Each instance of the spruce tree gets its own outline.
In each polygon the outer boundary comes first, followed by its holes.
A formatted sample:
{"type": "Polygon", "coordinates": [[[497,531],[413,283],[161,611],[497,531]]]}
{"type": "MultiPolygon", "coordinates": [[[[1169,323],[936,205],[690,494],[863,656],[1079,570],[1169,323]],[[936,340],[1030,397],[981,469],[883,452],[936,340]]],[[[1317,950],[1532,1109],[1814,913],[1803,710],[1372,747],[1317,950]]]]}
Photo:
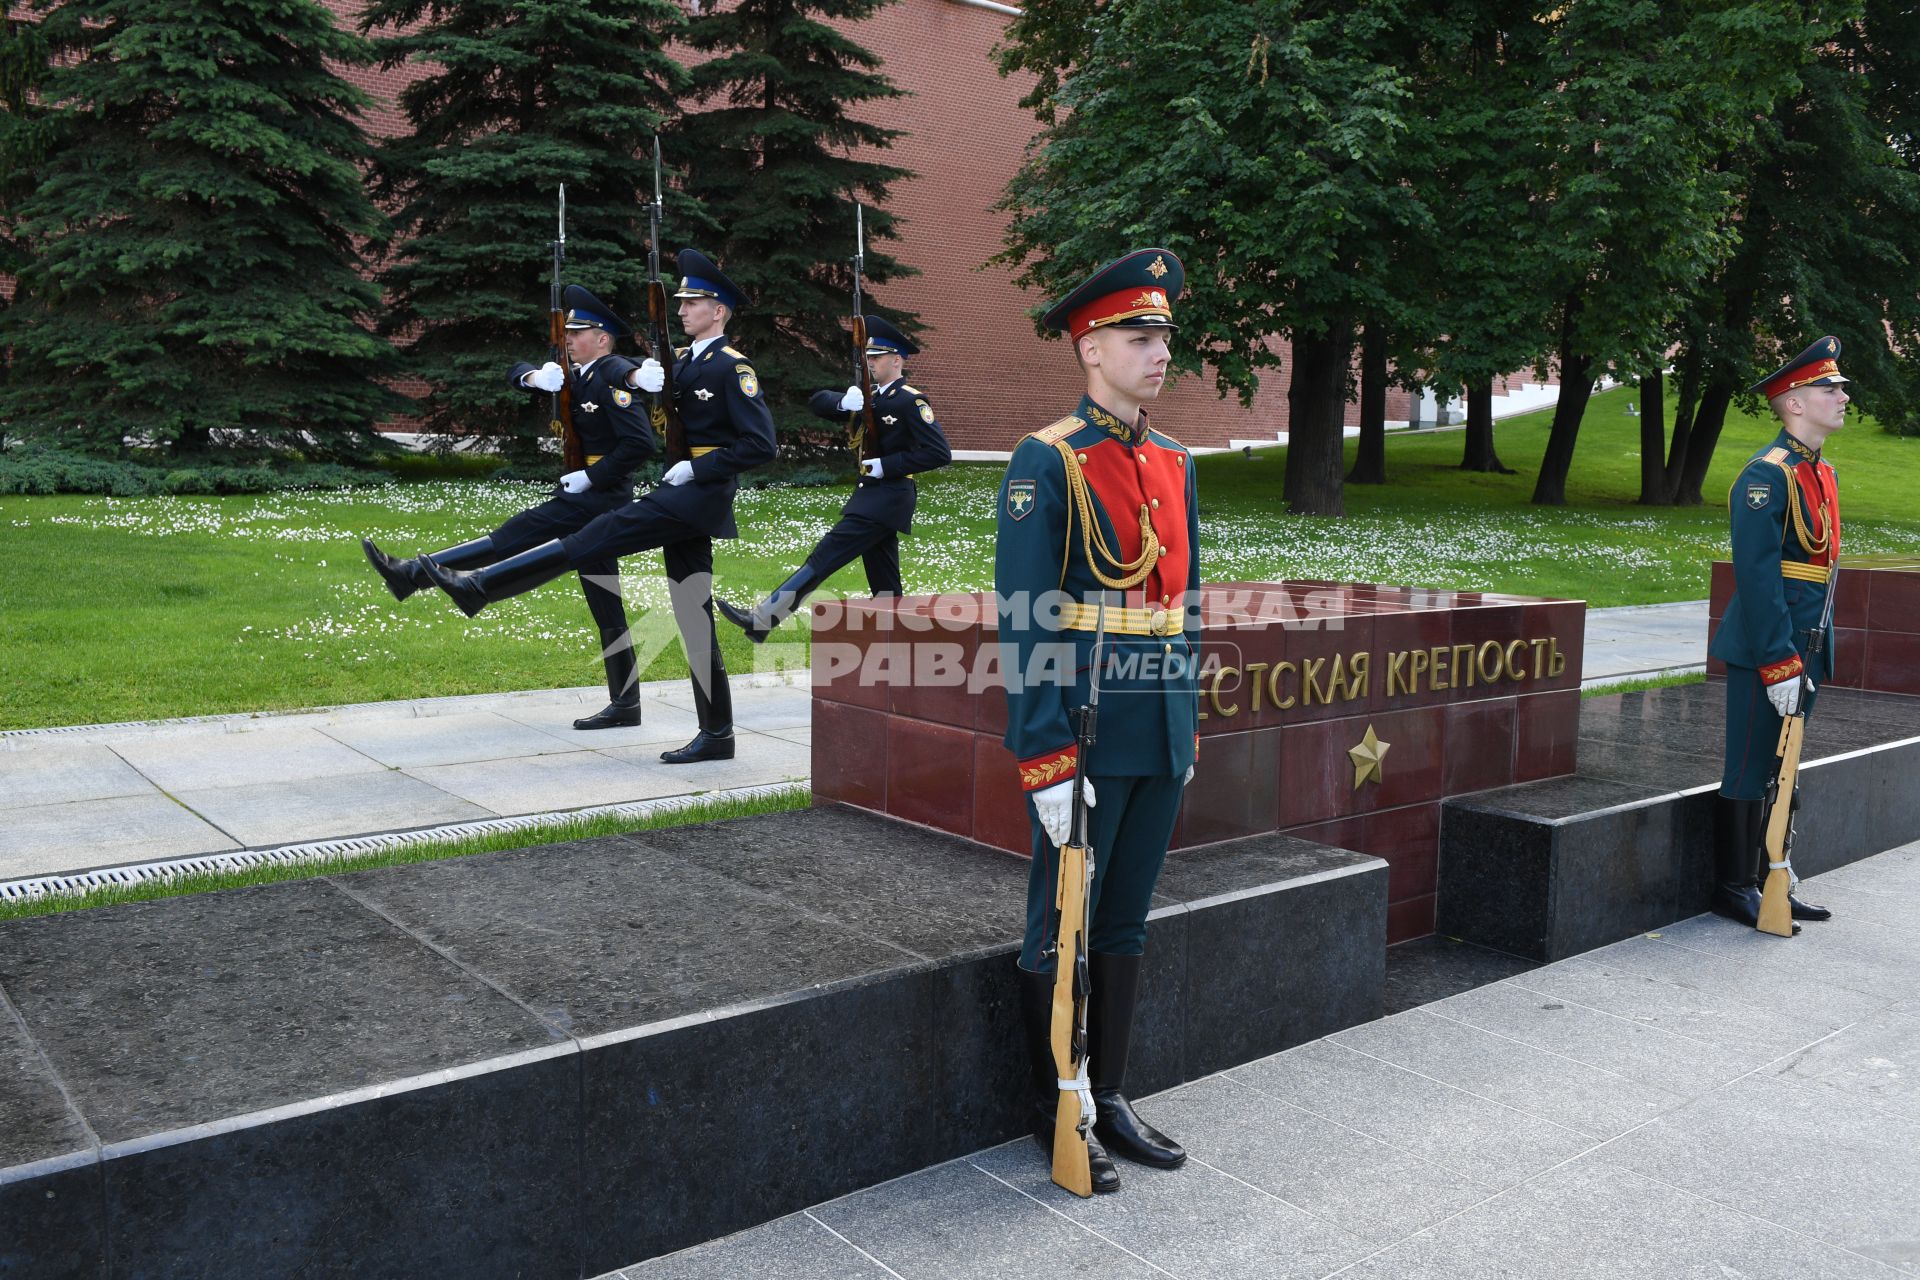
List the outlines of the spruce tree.
{"type": "MultiPolygon", "coordinates": [[[[19,206],[34,191],[38,174],[53,146],[54,116],[37,98],[50,67],[48,47],[36,22],[0,15],[0,277],[10,281],[14,287],[0,292],[0,310],[19,301],[18,278],[28,259],[17,225],[19,206]]],[[[0,379],[11,366],[10,353],[0,345],[0,379]]],[[[7,442],[7,425],[0,419],[0,448],[7,442]]]]}
{"type": "MultiPolygon", "coordinates": [[[[412,373],[426,381],[430,394],[416,406],[423,428],[436,434],[479,433],[504,437],[510,454],[530,460],[547,431],[547,406],[509,385],[505,376],[513,361],[545,359],[557,187],[567,186],[566,280],[584,285],[639,327],[648,227],[644,204],[652,199],[651,138],[671,111],[686,74],[663,48],[685,25],[674,0],[600,0],[593,4],[556,4],[525,0],[375,0],[362,14],[363,31],[390,33],[377,40],[378,55],[389,67],[407,61],[434,69],[399,96],[412,132],[381,145],[373,190],[393,211],[404,246],[379,277],[389,296],[381,330],[401,341],[412,373]]],[[[664,236],[691,236],[703,224],[696,206],[668,191],[664,236]]]]}
{"type": "Polygon", "coordinates": [[[366,98],[333,69],[367,64],[371,51],[313,0],[68,0],[45,8],[42,30],[57,56],[42,91],[74,145],[53,147],[18,215],[29,258],[21,267],[22,303],[0,313],[14,367],[0,398],[0,416],[18,430],[55,433],[67,444],[117,450],[125,439],[191,454],[216,443],[296,447],[328,457],[356,454],[370,443],[373,426],[403,402],[376,379],[392,364],[390,348],[361,323],[379,302],[361,255],[386,234],[386,223],[365,192],[359,167],[370,152],[357,118],[366,98]]]}
{"type": "MultiPolygon", "coordinates": [[[[909,170],[849,154],[887,148],[901,131],[852,117],[850,108],[903,96],[879,70],[880,59],[820,19],[857,22],[893,0],[745,0],[690,22],[686,41],[707,58],[693,69],[692,101],[704,108],[684,116],[675,128],[675,151],[687,164],[687,182],[717,224],[712,240],[692,242],[712,256],[752,301],[730,324],[730,333],[755,363],[789,454],[839,443],[804,407],[811,392],[845,383],[853,373],[847,326],[855,236],[854,199],[865,205],[866,282],[883,284],[913,271],[875,245],[898,238],[897,222],[884,208],[890,183],[912,176],[909,170]]],[[[863,309],[884,314],[911,330],[912,316],[868,300],[863,309]]]]}

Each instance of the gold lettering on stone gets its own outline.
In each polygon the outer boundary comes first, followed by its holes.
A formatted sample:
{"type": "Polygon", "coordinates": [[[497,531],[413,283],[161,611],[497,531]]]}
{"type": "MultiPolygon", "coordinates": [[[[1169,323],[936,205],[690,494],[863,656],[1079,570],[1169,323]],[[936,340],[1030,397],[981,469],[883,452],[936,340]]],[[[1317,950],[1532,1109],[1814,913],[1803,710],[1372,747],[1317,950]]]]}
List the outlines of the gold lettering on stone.
{"type": "Polygon", "coordinates": [[[1556,677],[1562,674],[1565,668],[1565,655],[1558,650],[1557,636],[1548,639],[1550,662],[1548,673],[1549,677],[1556,677]]]}
{"type": "Polygon", "coordinates": [[[1407,670],[1408,660],[1411,655],[1408,651],[1403,650],[1389,654],[1386,695],[1389,698],[1414,692],[1408,681],[1407,670]]]}
{"type": "Polygon", "coordinates": [[[1481,682],[1490,684],[1496,682],[1505,674],[1504,651],[1498,641],[1488,640],[1480,646],[1477,657],[1477,669],[1481,682]]]}
{"type": "Polygon", "coordinates": [[[1349,664],[1349,691],[1347,695],[1349,699],[1364,698],[1368,696],[1370,680],[1370,654],[1363,651],[1353,655],[1349,664]]]}
{"type": "Polygon", "coordinates": [[[1512,641],[1506,647],[1504,659],[1506,671],[1510,677],[1516,680],[1526,679],[1526,672],[1523,665],[1528,642],[1523,639],[1512,641]]]}
{"type": "Polygon", "coordinates": [[[1264,686],[1262,674],[1269,669],[1270,663],[1246,663],[1245,670],[1251,692],[1251,710],[1256,713],[1262,709],[1264,686]]]}
{"type": "Polygon", "coordinates": [[[1228,718],[1238,713],[1239,703],[1223,704],[1221,700],[1221,687],[1230,674],[1237,678],[1240,674],[1239,669],[1224,664],[1214,675],[1209,687],[1208,698],[1213,713],[1222,718],[1228,718]]]}
{"type": "Polygon", "coordinates": [[[1469,687],[1475,683],[1474,646],[1469,643],[1452,645],[1451,656],[1451,668],[1456,686],[1469,687]]]}
{"type": "Polygon", "coordinates": [[[1445,646],[1435,646],[1430,651],[1430,688],[1435,691],[1447,690],[1453,687],[1453,683],[1448,677],[1447,664],[1449,649],[1445,646]]]}
{"type": "Polygon", "coordinates": [[[1549,639],[1536,639],[1531,642],[1534,650],[1533,678],[1538,679],[1543,677],[1547,646],[1551,643],[1549,639]]]}
{"type": "Polygon", "coordinates": [[[1429,650],[1420,649],[1411,651],[1411,678],[1407,686],[1407,693],[1416,694],[1420,692],[1420,676],[1429,671],[1431,658],[1429,650]]]}
{"type": "Polygon", "coordinates": [[[1279,710],[1289,709],[1296,705],[1296,695],[1289,693],[1282,697],[1282,674],[1296,672],[1295,664],[1290,661],[1282,661],[1274,664],[1268,678],[1268,694],[1270,705],[1279,710]]]}
{"type": "Polygon", "coordinates": [[[1318,683],[1320,673],[1326,664],[1326,659],[1322,658],[1302,659],[1301,668],[1303,690],[1301,698],[1303,705],[1310,706],[1317,704],[1325,705],[1331,702],[1331,698],[1327,690],[1321,687],[1318,683]]]}

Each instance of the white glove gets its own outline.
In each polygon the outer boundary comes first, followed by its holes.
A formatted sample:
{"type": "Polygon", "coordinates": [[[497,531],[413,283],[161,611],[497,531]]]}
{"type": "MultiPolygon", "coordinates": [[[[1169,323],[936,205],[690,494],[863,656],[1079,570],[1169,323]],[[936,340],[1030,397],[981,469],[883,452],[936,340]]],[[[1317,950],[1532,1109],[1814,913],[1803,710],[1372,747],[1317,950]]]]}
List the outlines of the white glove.
{"type": "Polygon", "coordinates": [[[560,365],[550,361],[523,378],[523,384],[533,389],[549,392],[558,392],[565,384],[565,374],[560,365]]]}
{"type": "Polygon", "coordinates": [[[1194,775],[1195,768],[1193,765],[1189,765],[1182,782],[1183,787],[1191,783],[1194,775]]]}
{"type": "Polygon", "coordinates": [[[693,477],[693,469],[690,461],[683,460],[675,464],[664,473],[663,483],[670,486],[679,486],[688,483],[693,477]]]}
{"type": "Polygon", "coordinates": [[[859,386],[855,385],[849,387],[840,402],[839,409],[844,412],[859,412],[865,407],[864,395],[859,386]]]}
{"type": "MultiPolygon", "coordinates": [[[[1031,793],[1031,797],[1036,813],[1049,840],[1058,848],[1071,834],[1073,799],[1073,780],[1069,779],[1031,793]]],[[[1083,792],[1089,810],[1096,804],[1093,783],[1088,779],[1083,782],[1083,792]]]]}
{"type": "Polygon", "coordinates": [[[561,477],[560,484],[564,492],[571,494],[586,492],[591,486],[590,480],[584,469],[567,473],[561,477]]]}
{"type": "Polygon", "coordinates": [[[871,478],[883,478],[884,474],[882,459],[867,459],[861,465],[866,475],[871,478]]]}
{"type": "MultiPolygon", "coordinates": [[[[1795,714],[1799,709],[1801,694],[1801,679],[1797,677],[1766,686],[1765,690],[1769,700],[1778,714],[1784,718],[1795,714]]],[[[1812,686],[1809,680],[1808,685],[1810,691],[1812,686]]]]}
{"type": "Polygon", "coordinates": [[[665,370],[661,363],[649,356],[628,376],[629,386],[651,393],[663,391],[665,383],[665,370]]]}

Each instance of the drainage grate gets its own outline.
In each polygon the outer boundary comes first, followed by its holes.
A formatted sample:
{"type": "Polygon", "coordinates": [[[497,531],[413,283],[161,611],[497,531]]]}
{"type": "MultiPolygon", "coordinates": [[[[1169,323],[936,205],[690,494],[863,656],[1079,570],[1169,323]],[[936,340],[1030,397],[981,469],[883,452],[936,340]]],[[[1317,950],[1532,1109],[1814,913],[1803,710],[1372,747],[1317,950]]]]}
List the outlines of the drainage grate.
{"type": "Polygon", "coordinates": [[[254,850],[242,850],[126,865],[91,871],[0,882],[0,901],[17,902],[46,896],[82,894],[99,888],[171,879],[196,873],[236,871],[271,865],[297,865],[485,834],[503,834],[543,827],[564,821],[612,815],[640,818],[677,812],[719,801],[776,797],[802,784],[790,782],[726,789],[651,800],[539,814],[487,819],[403,832],[350,837],[254,850]]]}

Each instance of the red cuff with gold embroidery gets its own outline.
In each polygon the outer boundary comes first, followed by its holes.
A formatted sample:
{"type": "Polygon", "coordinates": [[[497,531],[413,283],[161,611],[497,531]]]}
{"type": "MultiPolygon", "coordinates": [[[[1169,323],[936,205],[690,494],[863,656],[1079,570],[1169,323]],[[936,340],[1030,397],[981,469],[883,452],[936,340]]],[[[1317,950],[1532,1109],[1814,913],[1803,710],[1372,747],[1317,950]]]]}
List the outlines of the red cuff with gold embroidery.
{"type": "Polygon", "coordinates": [[[1758,670],[1764,684],[1770,686],[1801,676],[1803,669],[1803,662],[1797,654],[1781,662],[1763,666],[1758,670]]]}
{"type": "Polygon", "coordinates": [[[1023,792],[1031,792],[1072,778],[1077,770],[1077,743],[1062,749],[1018,762],[1018,766],[1023,792]]]}

